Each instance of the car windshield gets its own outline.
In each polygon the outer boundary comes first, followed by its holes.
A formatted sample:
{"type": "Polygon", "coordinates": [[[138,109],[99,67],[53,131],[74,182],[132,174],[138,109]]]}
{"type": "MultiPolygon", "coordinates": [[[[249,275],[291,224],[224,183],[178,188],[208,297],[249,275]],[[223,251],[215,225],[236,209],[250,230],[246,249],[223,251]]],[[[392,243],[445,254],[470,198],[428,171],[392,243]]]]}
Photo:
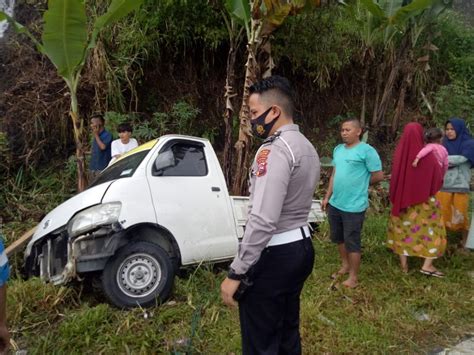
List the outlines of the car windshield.
{"type": "Polygon", "coordinates": [[[136,153],[125,157],[119,160],[112,165],[105,169],[93,182],[89,187],[97,186],[105,182],[123,178],[131,177],[150,150],[148,149],[136,153]]]}

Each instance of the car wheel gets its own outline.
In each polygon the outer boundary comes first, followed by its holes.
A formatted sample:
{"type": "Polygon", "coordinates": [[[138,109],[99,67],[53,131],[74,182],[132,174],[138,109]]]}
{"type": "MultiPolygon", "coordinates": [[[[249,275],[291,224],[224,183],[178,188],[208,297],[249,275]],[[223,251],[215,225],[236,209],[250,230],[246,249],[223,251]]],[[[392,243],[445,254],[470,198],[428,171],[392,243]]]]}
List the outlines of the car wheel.
{"type": "Polygon", "coordinates": [[[162,303],[168,298],[172,288],[175,274],[169,255],[160,247],[154,243],[140,241],[123,247],[107,262],[102,275],[102,287],[107,298],[116,306],[120,308],[143,307],[147,307],[162,303]]]}

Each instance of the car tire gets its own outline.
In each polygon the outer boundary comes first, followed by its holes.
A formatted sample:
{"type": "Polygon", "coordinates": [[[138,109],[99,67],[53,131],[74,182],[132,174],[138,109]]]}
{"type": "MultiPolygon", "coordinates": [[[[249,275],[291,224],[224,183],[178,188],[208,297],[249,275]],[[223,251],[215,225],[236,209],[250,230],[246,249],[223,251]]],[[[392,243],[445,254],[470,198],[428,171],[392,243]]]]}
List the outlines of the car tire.
{"type": "Polygon", "coordinates": [[[102,287],[105,294],[112,304],[120,308],[147,307],[159,304],[167,300],[171,292],[175,276],[175,272],[171,262],[170,256],[158,245],[148,242],[139,241],[132,244],[126,245],[117,251],[114,256],[108,260],[102,274],[102,287]]]}

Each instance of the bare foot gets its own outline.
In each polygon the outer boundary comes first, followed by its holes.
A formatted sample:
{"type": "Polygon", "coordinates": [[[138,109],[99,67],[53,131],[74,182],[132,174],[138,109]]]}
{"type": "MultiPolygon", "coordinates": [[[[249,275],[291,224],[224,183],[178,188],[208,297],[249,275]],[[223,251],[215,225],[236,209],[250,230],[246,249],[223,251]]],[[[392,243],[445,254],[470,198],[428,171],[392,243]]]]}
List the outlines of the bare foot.
{"type": "Polygon", "coordinates": [[[342,276],[348,273],[349,272],[348,267],[344,267],[344,265],[341,269],[331,275],[330,278],[334,280],[341,276],[342,276]]]}
{"type": "Polygon", "coordinates": [[[407,274],[409,270],[408,267],[408,265],[402,265],[400,266],[401,268],[402,273],[407,274]]]}
{"type": "Polygon", "coordinates": [[[348,288],[354,289],[355,288],[359,285],[358,284],[357,280],[354,280],[350,278],[348,279],[342,283],[342,285],[348,288]]]}

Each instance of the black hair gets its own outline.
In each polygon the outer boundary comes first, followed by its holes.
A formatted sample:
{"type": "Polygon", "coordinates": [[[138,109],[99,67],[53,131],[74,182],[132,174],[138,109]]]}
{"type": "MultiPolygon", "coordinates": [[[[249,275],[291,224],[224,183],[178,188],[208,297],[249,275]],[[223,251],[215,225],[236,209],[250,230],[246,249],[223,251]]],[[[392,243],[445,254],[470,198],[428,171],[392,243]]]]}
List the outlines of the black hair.
{"type": "Polygon", "coordinates": [[[93,115],[91,118],[91,122],[93,119],[97,119],[101,121],[102,125],[106,124],[105,123],[105,120],[102,115],[98,114],[93,115]]]}
{"type": "Polygon", "coordinates": [[[431,143],[439,141],[443,136],[443,133],[441,129],[434,127],[436,128],[430,128],[426,130],[424,136],[427,143],[431,143]]]}
{"type": "Polygon", "coordinates": [[[282,108],[287,115],[293,116],[294,110],[294,93],[289,80],[283,77],[276,75],[274,75],[257,82],[250,86],[249,91],[250,95],[255,94],[259,94],[263,96],[270,94],[274,96],[273,98],[282,108]]]}
{"type": "Polygon", "coordinates": [[[118,125],[117,129],[118,133],[124,132],[128,132],[132,133],[133,131],[132,125],[130,123],[126,122],[127,123],[122,123],[118,125]]]}
{"type": "Polygon", "coordinates": [[[342,121],[341,125],[342,127],[342,124],[347,123],[349,122],[354,124],[357,127],[362,129],[363,128],[361,123],[360,120],[355,117],[348,117],[342,121]]]}

